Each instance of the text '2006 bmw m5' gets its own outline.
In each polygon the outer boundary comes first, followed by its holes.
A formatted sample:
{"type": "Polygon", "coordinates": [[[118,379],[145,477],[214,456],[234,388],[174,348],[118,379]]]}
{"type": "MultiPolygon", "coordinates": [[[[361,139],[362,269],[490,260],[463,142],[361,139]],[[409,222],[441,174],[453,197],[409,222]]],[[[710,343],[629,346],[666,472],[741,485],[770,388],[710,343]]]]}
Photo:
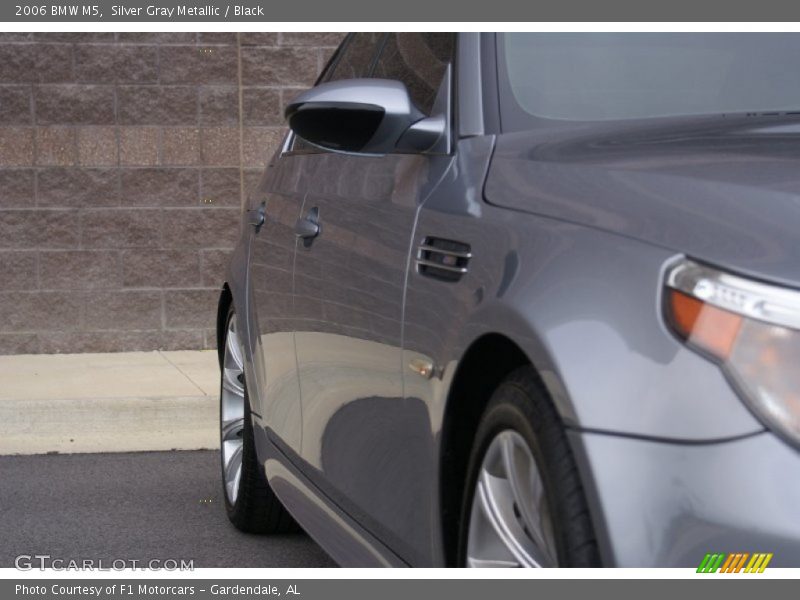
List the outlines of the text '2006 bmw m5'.
{"type": "Polygon", "coordinates": [[[284,109],[290,131],[250,197],[219,305],[222,469],[229,518],[244,531],[282,532],[300,525],[343,566],[696,566],[707,552],[770,552],[776,566],[800,566],[800,69],[800,34],[601,34],[355,33],[346,38],[312,89],[300,95],[284,109]]]}

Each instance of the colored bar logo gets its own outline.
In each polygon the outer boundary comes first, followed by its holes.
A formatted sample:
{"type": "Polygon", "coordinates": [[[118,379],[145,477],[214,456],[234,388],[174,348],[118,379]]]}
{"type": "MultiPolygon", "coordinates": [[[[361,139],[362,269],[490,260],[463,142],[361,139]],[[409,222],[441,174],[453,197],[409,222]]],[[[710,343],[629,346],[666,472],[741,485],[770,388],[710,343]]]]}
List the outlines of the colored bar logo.
{"type": "Polygon", "coordinates": [[[741,572],[748,573],[763,573],[767,567],[773,556],[773,553],[731,553],[727,554],[723,553],[707,553],[696,570],[697,573],[737,573],[741,572]]]}

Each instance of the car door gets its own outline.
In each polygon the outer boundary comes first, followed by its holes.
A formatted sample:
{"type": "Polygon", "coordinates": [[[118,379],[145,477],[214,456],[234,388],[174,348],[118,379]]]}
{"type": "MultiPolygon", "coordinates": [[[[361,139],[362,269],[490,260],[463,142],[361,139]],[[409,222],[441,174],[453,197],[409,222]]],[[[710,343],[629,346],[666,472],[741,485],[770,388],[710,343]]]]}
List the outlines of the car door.
{"type": "MultiPolygon", "coordinates": [[[[338,504],[411,563],[419,559],[415,548],[424,547],[430,537],[431,490],[427,489],[429,462],[429,436],[414,433],[431,429],[424,404],[404,400],[401,343],[404,292],[409,256],[409,246],[419,205],[442,176],[453,158],[448,155],[394,154],[379,157],[325,152],[310,156],[303,175],[310,181],[302,216],[320,227],[320,233],[298,245],[295,260],[296,347],[303,413],[302,457],[310,477],[338,504]]],[[[435,110],[450,118],[449,91],[455,34],[399,33],[382,36],[369,76],[403,81],[416,107],[427,116],[435,110]]]]}
{"type": "Polygon", "coordinates": [[[293,308],[293,266],[295,246],[294,224],[301,212],[304,192],[294,175],[300,167],[299,163],[278,159],[272,164],[252,197],[249,219],[255,228],[251,244],[250,273],[250,296],[254,318],[251,328],[255,333],[253,341],[253,365],[256,375],[255,385],[250,384],[253,410],[256,419],[289,447],[299,450],[301,439],[301,410],[299,384],[296,372],[293,308]]]}
{"type": "MultiPolygon", "coordinates": [[[[300,455],[302,434],[302,414],[295,348],[296,315],[294,297],[294,258],[297,241],[295,230],[308,189],[308,162],[320,151],[289,133],[280,152],[272,161],[250,202],[251,215],[262,211],[263,224],[257,227],[253,237],[250,265],[251,296],[257,334],[253,351],[258,393],[255,399],[255,411],[275,442],[290,456],[300,455]]],[[[364,76],[370,68],[383,34],[359,33],[347,37],[322,73],[320,81],[331,80],[335,72],[339,79],[364,76]]]]}

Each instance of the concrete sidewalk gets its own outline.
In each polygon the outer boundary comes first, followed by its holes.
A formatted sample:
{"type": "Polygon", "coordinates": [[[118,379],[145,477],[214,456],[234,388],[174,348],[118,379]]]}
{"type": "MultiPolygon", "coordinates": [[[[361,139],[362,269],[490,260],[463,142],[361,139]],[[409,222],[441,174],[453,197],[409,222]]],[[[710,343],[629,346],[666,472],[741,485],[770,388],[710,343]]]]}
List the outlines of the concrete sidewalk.
{"type": "Polygon", "coordinates": [[[0,455],[18,454],[139,451],[218,448],[218,401],[219,371],[216,351],[157,351],[99,354],[23,355],[0,356],[0,455]]]}

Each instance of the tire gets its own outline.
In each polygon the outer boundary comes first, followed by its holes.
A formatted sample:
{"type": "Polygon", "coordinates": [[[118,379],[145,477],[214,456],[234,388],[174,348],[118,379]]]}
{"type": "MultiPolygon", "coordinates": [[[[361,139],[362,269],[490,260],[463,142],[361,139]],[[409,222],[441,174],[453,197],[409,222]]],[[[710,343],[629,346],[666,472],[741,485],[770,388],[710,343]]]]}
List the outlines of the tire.
{"type": "Polygon", "coordinates": [[[559,417],[546,395],[533,367],[522,367],[507,377],[494,392],[478,426],[470,457],[460,523],[458,564],[462,566],[531,566],[600,567],[600,557],[587,503],[574,458],[559,417]]]}
{"type": "Polygon", "coordinates": [[[262,466],[257,459],[252,419],[240,351],[235,314],[231,306],[226,319],[225,345],[221,370],[220,401],[220,413],[221,459],[223,494],[227,516],[236,528],[244,532],[277,534],[293,532],[300,529],[270,488],[262,466]]]}

